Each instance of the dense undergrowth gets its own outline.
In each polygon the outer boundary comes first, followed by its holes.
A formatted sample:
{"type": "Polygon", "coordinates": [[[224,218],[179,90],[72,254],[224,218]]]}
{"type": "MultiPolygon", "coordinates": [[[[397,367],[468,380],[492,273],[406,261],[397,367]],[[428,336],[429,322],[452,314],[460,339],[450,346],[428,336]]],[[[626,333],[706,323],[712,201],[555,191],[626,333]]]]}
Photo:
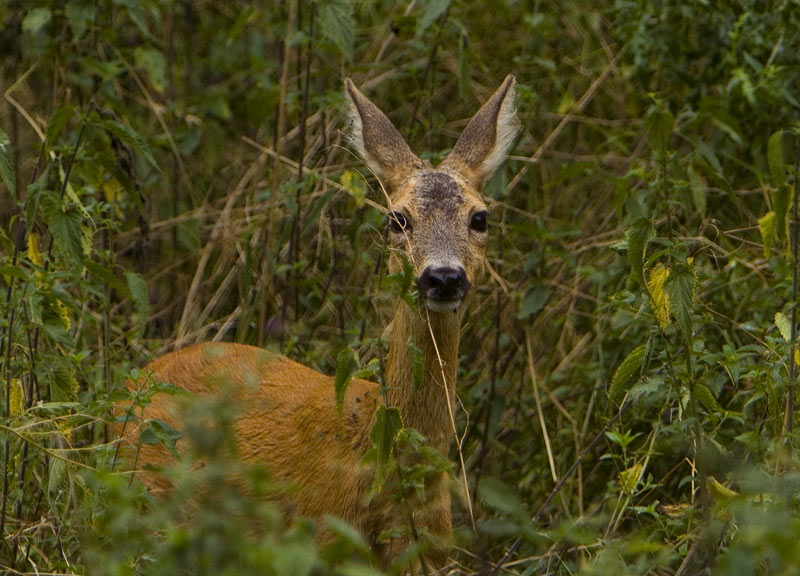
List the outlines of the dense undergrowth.
{"type": "MultiPolygon", "coordinates": [[[[444,156],[468,118],[509,72],[517,76],[523,134],[505,168],[485,187],[492,217],[488,256],[492,272],[470,301],[462,339],[457,421],[474,513],[474,530],[465,499],[455,498],[452,574],[800,574],[796,405],[794,198],[800,153],[800,2],[789,0],[524,2],[291,0],[273,4],[137,0],[51,2],[17,0],[0,5],[0,75],[4,98],[0,119],[0,364],[2,368],[0,571],[110,574],[375,573],[371,552],[350,528],[329,518],[337,544],[317,552],[311,523],[287,524],[269,498],[268,471],[246,468],[247,488],[223,481],[236,459],[197,473],[179,465],[174,472],[178,490],[158,505],[118,467],[111,406],[126,395],[124,380],[156,354],[200,340],[229,340],[269,347],[332,375],[338,352],[352,346],[364,364],[381,353],[378,340],[391,314],[392,284],[378,281],[385,224],[377,185],[345,145],[342,80],[349,75],[389,116],[415,149],[435,161],[444,156]],[[197,509],[195,493],[215,493],[197,509]]],[[[187,433],[198,455],[224,453],[230,410],[208,407],[221,425],[215,436],[187,433]]],[[[172,430],[154,425],[150,440],[170,443],[172,430]]]]}

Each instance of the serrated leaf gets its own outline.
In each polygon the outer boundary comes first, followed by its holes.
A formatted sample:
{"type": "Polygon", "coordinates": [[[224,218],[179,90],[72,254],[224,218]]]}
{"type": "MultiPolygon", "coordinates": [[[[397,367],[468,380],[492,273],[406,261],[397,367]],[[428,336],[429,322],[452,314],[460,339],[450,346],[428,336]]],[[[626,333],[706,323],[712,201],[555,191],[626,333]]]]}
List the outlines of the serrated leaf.
{"type": "Polygon", "coordinates": [[[671,311],[675,318],[683,334],[688,350],[692,335],[692,318],[696,281],[696,275],[691,263],[678,263],[672,269],[664,284],[665,290],[670,300],[671,311]]]}
{"type": "Polygon", "coordinates": [[[523,503],[511,489],[508,485],[496,478],[492,477],[485,477],[479,482],[478,493],[482,501],[492,509],[511,515],[519,517],[527,517],[526,507],[523,503]]]}
{"type": "Polygon", "coordinates": [[[337,354],[337,365],[334,380],[334,384],[335,400],[337,411],[341,412],[347,387],[354,374],[359,368],[358,358],[355,350],[346,347],[337,354]]]}
{"type": "Polygon", "coordinates": [[[788,343],[791,339],[791,323],[789,319],[786,315],[781,312],[777,312],[775,315],[774,320],[775,325],[779,331],[784,340],[788,343]]]}
{"type": "Polygon", "coordinates": [[[140,433],[139,439],[141,443],[151,445],[164,445],[173,455],[177,456],[177,452],[175,447],[177,442],[183,435],[181,432],[173,428],[167,423],[158,419],[148,419],[145,427],[140,433]]]}
{"type": "Polygon", "coordinates": [[[764,250],[763,251],[765,259],[770,257],[774,238],[775,222],[775,213],[771,211],[768,212],[758,220],[758,226],[761,236],[764,250]]]}
{"type": "Polygon", "coordinates": [[[793,187],[788,184],[784,183],[778,186],[773,193],[772,198],[773,206],[773,210],[775,214],[775,221],[774,228],[779,240],[783,241],[789,236],[789,229],[787,216],[794,194],[793,187]]]}
{"type": "Polygon", "coordinates": [[[670,273],[670,269],[662,264],[658,264],[650,271],[647,285],[651,300],[651,308],[661,328],[664,329],[669,325],[670,313],[670,300],[668,295],[664,289],[664,284],[670,273]]]}
{"type": "Polygon", "coordinates": [[[83,239],[82,220],[80,212],[73,205],[64,205],[62,209],[54,202],[48,211],[47,218],[49,227],[54,239],[54,246],[73,261],[78,267],[82,267],[83,249],[83,239]]]}
{"type": "Polygon", "coordinates": [[[422,10],[420,14],[416,29],[416,36],[420,38],[431,25],[438,18],[447,10],[450,4],[450,0],[426,0],[426,2],[422,3],[422,10]]]}
{"type": "Polygon", "coordinates": [[[90,272],[100,280],[106,283],[120,295],[124,297],[130,295],[130,292],[125,283],[124,283],[110,270],[97,263],[90,259],[86,259],[84,265],[87,269],[90,272]]]}
{"type": "Polygon", "coordinates": [[[347,61],[352,61],[354,49],[354,30],[356,25],[353,13],[353,3],[347,0],[325,0],[320,4],[319,13],[320,28],[324,37],[331,41],[339,50],[347,61]]]}
{"type": "Polygon", "coordinates": [[[16,196],[16,185],[14,167],[10,141],[8,135],[0,128],[0,178],[13,198],[16,196]]]}
{"type": "Polygon", "coordinates": [[[102,119],[101,124],[105,130],[133,149],[138,153],[143,155],[154,168],[158,168],[157,164],[144,139],[137,132],[127,125],[108,119],[102,119]]]}
{"type": "Polygon", "coordinates": [[[396,407],[387,407],[382,404],[378,408],[370,435],[370,439],[376,451],[376,458],[379,471],[384,470],[391,457],[396,437],[403,426],[402,418],[399,411],[396,407]]]}
{"type": "Polygon", "coordinates": [[[655,150],[662,151],[666,149],[668,141],[674,127],[675,120],[673,115],[664,103],[658,103],[652,106],[648,113],[647,123],[649,136],[653,144],[655,150]]]}
{"type": "Polygon", "coordinates": [[[415,392],[422,386],[424,374],[424,364],[422,352],[414,343],[412,337],[410,336],[407,343],[412,365],[413,383],[413,392],[415,392]]]}
{"type": "Polygon", "coordinates": [[[644,263],[647,245],[650,239],[654,238],[655,232],[651,220],[647,218],[643,217],[635,221],[626,234],[628,243],[628,257],[631,268],[631,277],[638,281],[642,287],[646,286],[644,274],[644,263]]]}
{"type": "Polygon", "coordinates": [[[609,392],[609,397],[614,400],[623,389],[624,385],[640,370],[646,356],[647,348],[647,344],[645,343],[633,349],[618,367],[612,379],[609,392]]]}
{"type": "Polygon", "coordinates": [[[68,105],[60,108],[51,115],[48,121],[46,132],[46,140],[49,147],[52,147],[60,134],[63,128],[70,119],[74,117],[75,111],[73,106],[68,105]]]}
{"type": "Polygon", "coordinates": [[[783,129],[772,134],[768,140],[767,149],[767,156],[770,173],[773,184],[777,186],[785,183],[786,177],[785,168],[783,160],[783,129]]]}
{"type": "Polygon", "coordinates": [[[623,492],[629,496],[633,495],[643,472],[643,465],[639,463],[636,463],[627,469],[620,472],[618,476],[618,481],[623,492]]]}
{"type": "Polygon", "coordinates": [[[695,398],[701,402],[708,412],[713,413],[720,413],[725,412],[710,390],[702,384],[697,383],[693,386],[692,391],[695,398]]]}
{"type": "Polygon", "coordinates": [[[147,325],[149,314],[149,293],[147,281],[139,274],[131,271],[125,273],[127,287],[135,306],[139,324],[138,333],[142,334],[147,325]]]}

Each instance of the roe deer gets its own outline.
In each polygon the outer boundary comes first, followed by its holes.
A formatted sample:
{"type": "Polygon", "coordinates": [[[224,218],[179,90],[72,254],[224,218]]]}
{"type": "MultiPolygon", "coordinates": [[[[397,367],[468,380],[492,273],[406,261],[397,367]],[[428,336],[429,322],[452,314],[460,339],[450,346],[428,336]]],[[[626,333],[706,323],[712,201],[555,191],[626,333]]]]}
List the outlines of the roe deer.
{"type": "MultiPolygon", "coordinates": [[[[471,286],[482,278],[488,229],[486,207],[481,198],[482,185],[504,160],[520,128],[515,111],[515,78],[509,75],[467,125],[448,157],[436,168],[413,153],[391,121],[347,79],[345,84],[355,148],[389,194],[390,272],[402,271],[402,253],[412,265],[420,302],[416,309],[400,299],[390,329],[388,358],[385,366],[386,404],[399,409],[406,427],[417,429],[431,446],[447,455],[453,432],[448,406],[454,404],[460,330],[464,301],[471,286]],[[408,344],[410,339],[422,352],[424,373],[421,387],[414,391],[413,362],[408,344]]],[[[296,516],[318,518],[330,513],[347,521],[362,533],[386,565],[397,551],[378,537],[407,518],[393,498],[380,494],[368,500],[376,468],[361,461],[371,447],[370,432],[381,399],[377,383],[356,379],[350,381],[340,413],[335,402],[333,378],[260,348],[230,343],[204,343],[167,354],[144,368],[156,378],[200,396],[228,393],[242,405],[234,425],[239,457],[246,461],[264,463],[278,480],[285,480],[298,489],[289,496],[296,516]]],[[[446,472],[426,480],[425,498],[413,513],[414,523],[439,541],[446,541],[451,533],[450,496],[446,472]]],[[[181,430],[177,399],[158,393],[144,412],[144,417],[161,419],[181,430]]],[[[163,446],[142,445],[138,464],[164,465],[171,458],[163,446]]],[[[433,568],[445,565],[447,549],[442,545],[425,554],[425,562],[433,568]]],[[[141,479],[152,489],[167,489],[164,478],[147,472],[141,479]]],[[[139,432],[125,431],[127,442],[135,442],[139,432]]]]}

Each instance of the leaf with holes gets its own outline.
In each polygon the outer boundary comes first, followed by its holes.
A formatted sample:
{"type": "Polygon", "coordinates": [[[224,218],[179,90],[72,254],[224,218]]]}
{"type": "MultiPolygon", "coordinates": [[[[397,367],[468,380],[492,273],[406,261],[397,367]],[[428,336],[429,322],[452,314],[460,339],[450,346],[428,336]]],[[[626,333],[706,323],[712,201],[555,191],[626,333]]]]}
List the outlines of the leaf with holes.
{"type": "Polygon", "coordinates": [[[334,390],[336,407],[337,411],[341,412],[347,387],[354,374],[359,368],[359,363],[356,351],[350,348],[345,348],[338,353],[337,358],[337,365],[334,380],[334,390]]]}
{"type": "Polygon", "coordinates": [[[646,356],[647,344],[645,343],[633,349],[618,367],[612,379],[609,392],[609,398],[615,399],[634,375],[638,371],[641,369],[644,360],[646,356]]]}

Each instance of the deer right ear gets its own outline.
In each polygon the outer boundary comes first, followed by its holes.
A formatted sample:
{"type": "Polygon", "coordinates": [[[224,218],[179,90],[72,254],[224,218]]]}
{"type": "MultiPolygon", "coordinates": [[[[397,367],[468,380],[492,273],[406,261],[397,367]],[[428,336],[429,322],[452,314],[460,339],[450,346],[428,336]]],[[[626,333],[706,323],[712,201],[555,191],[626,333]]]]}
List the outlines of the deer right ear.
{"type": "Polygon", "coordinates": [[[348,77],[345,81],[345,91],[349,104],[349,113],[351,125],[351,143],[363,159],[368,167],[387,187],[392,188],[401,182],[410,172],[424,167],[424,163],[416,156],[391,122],[377,107],[358,90],[348,77]]]}
{"type": "Polygon", "coordinates": [[[487,180],[503,162],[515,141],[520,129],[520,122],[516,115],[515,100],[515,78],[509,75],[495,92],[470,121],[462,133],[448,157],[444,161],[440,166],[457,170],[480,189],[487,180]]]}

